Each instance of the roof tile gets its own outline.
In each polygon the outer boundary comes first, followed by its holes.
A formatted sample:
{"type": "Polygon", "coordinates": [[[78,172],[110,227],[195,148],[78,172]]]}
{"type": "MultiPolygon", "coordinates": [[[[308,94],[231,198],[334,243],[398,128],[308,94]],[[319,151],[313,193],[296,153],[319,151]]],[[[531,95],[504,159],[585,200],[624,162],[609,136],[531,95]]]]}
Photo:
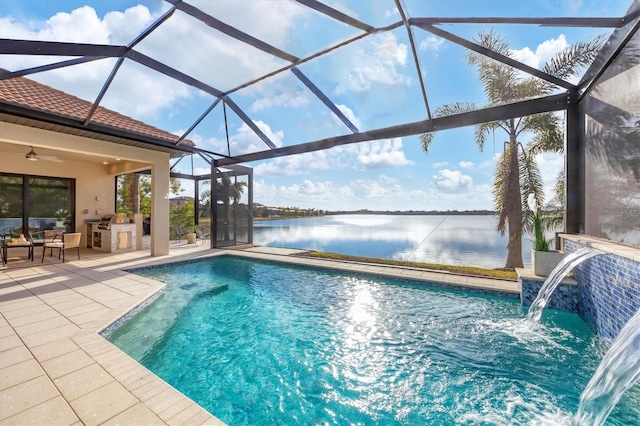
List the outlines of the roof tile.
{"type": "MultiPolygon", "coordinates": [[[[0,101],[6,103],[84,122],[92,106],[92,103],[38,82],[24,77],[17,77],[0,80],[0,101]]],[[[92,117],[91,122],[112,128],[117,130],[135,133],[139,135],[175,142],[179,141],[179,136],[175,135],[109,109],[99,106],[92,117]]],[[[193,146],[193,141],[186,140],[182,143],[193,146]]]]}

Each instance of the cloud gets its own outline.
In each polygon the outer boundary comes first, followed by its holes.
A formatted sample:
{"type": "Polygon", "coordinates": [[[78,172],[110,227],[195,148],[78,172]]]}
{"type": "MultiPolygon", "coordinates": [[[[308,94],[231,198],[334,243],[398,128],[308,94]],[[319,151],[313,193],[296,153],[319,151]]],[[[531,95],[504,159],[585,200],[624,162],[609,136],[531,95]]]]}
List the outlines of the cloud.
{"type": "Polygon", "coordinates": [[[269,109],[273,107],[282,107],[297,108],[305,106],[309,104],[309,98],[307,93],[302,91],[297,91],[295,92],[282,93],[278,95],[266,96],[257,100],[251,105],[250,109],[255,112],[269,109]]]}
{"type": "Polygon", "coordinates": [[[448,165],[449,163],[446,161],[442,161],[444,162],[437,162],[433,163],[433,167],[436,168],[440,168],[448,165]]]}
{"type": "MultiPolygon", "coordinates": [[[[258,136],[246,123],[243,123],[234,133],[229,135],[229,143],[232,155],[238,155],[249,152],[261,151],[269,149],[267,145],[258,136]]],[[[190,134],[189,139],[193,140],[198,146],[218,153],[227,154],[227,143],[226,139],[219,139],[215,137],[205,138],[199,134],[190,134]]],[[[269,125],[261,121],[254,121],[255,125],[274,143],[276,147],[280,147],[284,145],[284,131],[273,131],[269,125]]]]}
{"type": "Polygon", "coordinates": [[[275,158],[264,162],[254,167],[255,176],[289,176],[306,174],[314,170],[328,170],[332,169],[349,170],[357,170],[357,166],[366,169],[374,169],[386,167],[393,167],[410,166],[415,164],[404,155],[401,137],[391,140],[381,140],[369,142],[364,142],[347,146],[335,147],[331,149],[275,158]]]}
{"type": "MultiPolygon", "coordinates": [[[[220,90],[227,90],[282,66],[281,61],[216,31],[182,13],[176,13],[134,48],[140,52],[220,90]],[[173,43],[181,39],[185,43],[173,43]]],[[[69,13],[59,12],[43,22],[20,23],[11,18],[1,18],[0,23],[3,37],[34,40],[49,40],[103,44],[126,45],[134,39],[170,6],[164,4],[153,13],[145,6],[139,5],[120,11],[108,12],[101,18],[91,6],[78,7],[69,13]]],[[[172,80],[148,68],[126,60],[103,100],[102,105],[142,120],[147,120],[177,109],[194,98],[196,89],[172,80]]],[[[256,2],[222,2],[196,1],[198,7],[210,12],[214,8],[218,18],[276,46],[285,46],[297,19],[311,12],[288,2],[274,2],[266,8],[256,2]],[[249,25],[257,21],[261,25],[249,25]]],[[[31,78],[92,102],[115,63],[115,59],[106,59],[47,72],[35,74],[31,78]]],[[[266,99],[253,105],[258,110],[273,105],[296,107],[304,106],[308,101],[304,92],[265,92],[266,99]]],[[[65,58],[31,56],[27,55],[9,55],[3,58],[3,68],[20,69],[57,61],[65,58]]],[[[257,90],[256,86],[245,89],[245,94],[257,90]]]]}
{"type": "Polygon", "coordinates": [[[474,163],[469,161],[462,161],[460,162],[459,163],[459,167],[462,168],[466,169],[470,169],[474,168],[474,163]]]}
{"type": "Polygon", "coordinates": [[[371,207],[381,202],[388,201],[388,197],[393,194],[394,200],[407,199],[411,196],[417,196],[401,188],[398,182],[382,175],[378,180],[372,179],[357,179],[342,185],[338,185],[329,180],[313,181],[306,179],[299,183],[279,186],[267,183],[261,179],[254,180],[254,198],[257,202],[271,206],[280,206],[295,205],[304,208],[317,208],[333,210],[356,210],[367,205],[371,207]]]}
{"type": "MultiPolygon", "coordinates": [[[[91,6],[78,7],[69,13],[59,12],[43,22],[24,24],[9,18],[0,18],[3,37],[18,39],[125,45],[131,42],[142,30],[150,25],[157,16],[153,16],[146,7],[139,5],[127,9],[123,12],[117,11],[109,12],[101,19],[91,6]]],[[[166,85],[166,80],[159,81],[150,77],[151,73],[148,69],[138,66],[127,69],[127,78],[119,78],[120,73],[116,77],[105,98],[103,105],[129,115],[152,116],[161,108],[171,105],[179,99],[191,97],[191,91],[186,87],[174,83],[166,85]],[[137,109],[137,99],[148,99],[146,109],[137,109]]],[[[30,78],[90,101],[94,101],[99,89],[115,64],[116,59],[105,59],[83,64],[31,75],[30,78]]],[[[68,58],[31,55],[5,55],[2,60],[4,68],[17,70],[59,61],[68,58]]]]}
{"type": "Polygon", "coordinates": [[[470,188],[474,180],[470,176],[464,175],[459,171],[452,171],[448,169],[443,169],[438,172],[438,174],[433,176],[433,181],[436,187],[441,190],[447,192],[457,192],[470,188]]]}
{"type": "Polygon", "coordinates": [[[557,176],[560,171],[564,169],[564,154],[544,153],[536,155],[536,160],[542,177],[545,196],[545,203],[549,201],[553,198],[553,188],[555,185],[557,176]]]}
{"type": "Polygon", "coordinates": [[[335,54],[339,63],[330,70],[336,73],[335,77],[338,83],[334,92],[339,95],[350,91],[359,92],[364,92],[369,90],[373,84],[396,85],[412,85],[412,78],[402,73],[398,68],[406,65],[408,50],[407,45],[398,41],[393,33],[380,33],[368,37],[354,47],[348,46],[335,54]]]}
{"type": "Polygon", "coordinates": [[[339,184],[333,181],[323,179],[316,181],[309,179],[283,185],[277,185],[263,179],[254,179],[254,201],[270,206],[296,206],[302,208],[316,208],[324,210],[356,210],[360,209],[383,210],[453,210],[492,209],[491,185],[471,185],[461,188],[461,192],[444,191],[434,187],[426,190],[421,190],[409,187],[407,183],[390,176],[382,174],[375,178],[354,179],[344,184],[339,184]]]}
{"type": "Polygon", "coordinates": [[[446,47],[445,43],[445,39],[432,35],[422,40],[419,45],[419,49],[423,51],[430,51],[437,55],[442,48],[446,47]]]}
{"type": "Polygon", "coordinates": [[[557,39],[553,39],[547,40],[538,45],[534,53],[529,47],[525,47],[519,50],[511,50],[510,53],[513,58],[534,68],[540,69],[554,56],[569,46],[566,39],[565,35],[561,34],[557,39]]]}
{"type": "Polygon", "coordinates": [[[392,8],[394,9],[389,10],[385,10],[384,15],[387,18],[398,16],[399,16],[399,11],[397,7],[392,8]]]}
{"type": "MultiPolygon", "coordinates": [[[[361,129],[361,122],[359,118],[358,119],[352,109],[347,106],[343,104],[337,104],[336,106],[343,114],[356,128],[361,129]]],[[[345,124],[334,115],[332,115],[337,123],[342,126],[345,124]]]]}
{"type": "Polygon", "coordinates": [[[334,166],[327,160],[327,151],[316,151],[307,153],[282,157],[278,157],[260,164],[253,169],[256,176],[289,176],[306,174],[314,170],[327,170],[334,166]]]}
{"type": "Polygon", "coordinates": [[[369,142],[359,144],[360,150],[358,157],[358,162],[367,168],[391,167],[412,165],[414,163],[406,159],[403,149],[402,138],[393,138],[395,139],[380,140],[369,142]]]}

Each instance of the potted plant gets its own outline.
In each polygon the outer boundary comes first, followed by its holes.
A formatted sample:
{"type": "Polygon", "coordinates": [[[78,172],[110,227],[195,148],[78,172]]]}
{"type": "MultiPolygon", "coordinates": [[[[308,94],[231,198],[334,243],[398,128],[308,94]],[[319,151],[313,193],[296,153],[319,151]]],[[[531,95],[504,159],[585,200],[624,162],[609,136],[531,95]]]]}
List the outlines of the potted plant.
{"type": "Polygon", "coordinates": [[[535,275],[542,276],[548,276],[558,264],[565,257],[565,253],[557,250],[549,250],[549,243],[545,238],[540,211],[538,207],[534,194],[529,194],[528,200],[529,208],[533,214],[534,224],[534,247],[531,251],[531,267],[535,275]]]}
{"type": "Polygon", "coordinates": [[[64,225],[64,221],[68,216],[68,211],[65,209],[58,209],[54,214],[57,220],[56,221],[56,227],[63,227],[64,225]]]}

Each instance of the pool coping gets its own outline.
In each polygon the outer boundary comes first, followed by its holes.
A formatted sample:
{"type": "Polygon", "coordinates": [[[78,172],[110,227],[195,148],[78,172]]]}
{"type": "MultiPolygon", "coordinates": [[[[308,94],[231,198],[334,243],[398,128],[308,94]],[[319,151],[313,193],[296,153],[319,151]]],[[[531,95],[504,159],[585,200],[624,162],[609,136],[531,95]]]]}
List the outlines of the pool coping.
{"type": "Polygon", "coordinates": [[[173,248],[168,256],[150,257],[147,252],[130,252],[117,255],[83,252],[82,260],[61,264],[46,264],[11,270],[0,270],[0,366],[2,370],[0,384],[0,424],[62,424],[66,425],[131,424],[164,424],[223,425],[221,421],[148,370],[98,334],[125,317],[133,310],[138,309],[162,291],[164,284],[126,271],[137,268],[224,255],[271,261],[436,284],[445,287],[472,290],[502,295],[519,295],[518,283],[414,269],[336,261],[295,256],[296,250],[253,247],[242,249],[211,250],[203,246],[173,248]]]}

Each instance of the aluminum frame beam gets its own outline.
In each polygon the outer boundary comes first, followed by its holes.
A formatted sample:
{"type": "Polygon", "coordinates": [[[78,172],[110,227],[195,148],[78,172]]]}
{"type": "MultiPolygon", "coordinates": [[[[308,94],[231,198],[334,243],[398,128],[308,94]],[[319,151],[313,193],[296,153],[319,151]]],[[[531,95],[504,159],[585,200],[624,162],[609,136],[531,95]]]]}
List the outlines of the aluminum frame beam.
{"type": "Polygon", "coordinates": [[[430,109],[425,86],[418,55],[411,26],[405,12],[400,0],[395,0],[396,7],[400,14],[401,18],[406,30],[412,52],[412,54],[418,77],[424,105],[425,107],[428,119],[433,119],[430,109]]]}
{"type": "Polygon", "coordinates": [[[476,43],[470,41],[434,26],[426,24],[416,24],[418,27],[466,48],[510,66],[524,72],[542,79],[551,83],[569,90],[577,90],[577,86],[559,78],[544,72],[489,49],[476,43]]]}
{"type": "Polygon", "coordinates": [[[314,95],[342,121],[354,134],[360,131],[357,128],[336,106],[323,92],[296,67],[292,67],[291,71],[314,95]]]}
{"type": "Polygon", "coordinates": [[[299,3],[334,19],[361,30],[370,33],[376,31],[375,27],[371,26],[356,19],[325,4],[315,0],[295,0],[299,3]]]}
{"type": "Polygon", "coordinates": [[[555,95],[489,108],[410,123],[352,134],[328,138],[317,141],[278,148],[268,151],[257,152],[214,161],[215,167],[221,167],[234,164],[268,159],[280,156],[286,156],[327,149],[337,146],[361,142],[407,136],[455,128],[525,116],[538,113],[564,110],[573,100],[569,93],[555,95]]]}
{"type": "Polygon", "coordinates": [[[578,88],[583,90],[581,98],[592,90],[593,86],[621,51],[640,28],[640,0],[635,0],[629,10],[629,12],[623,19],[625,22],[625,26],[615,30],[609,39],[609,41],[602,49],[591,65],[586,71],[578,84],[578,88]]]}
{"type": "Polygon", "coordinates": [[[545,26],[580,27],[613,28],[624,26],[624,18],[591,18],[587,17],[583,18],[568,17],[548,18],[527,17],[515,18],[491,17],[457,18],[435,17],[418,17],[410,19],[415,23],[431,25],[446,24],[521,24],[545,26]]]}
{"type": "Polygon", "coordinates": [[[246,44],[271,55],[275,56],[288,62],[297,63],[299,58],[273,46],[215,18],[199,9],[181,0],[165,0],[176,8],[188,15],[202,22],[208,26],[246,44]]]}

